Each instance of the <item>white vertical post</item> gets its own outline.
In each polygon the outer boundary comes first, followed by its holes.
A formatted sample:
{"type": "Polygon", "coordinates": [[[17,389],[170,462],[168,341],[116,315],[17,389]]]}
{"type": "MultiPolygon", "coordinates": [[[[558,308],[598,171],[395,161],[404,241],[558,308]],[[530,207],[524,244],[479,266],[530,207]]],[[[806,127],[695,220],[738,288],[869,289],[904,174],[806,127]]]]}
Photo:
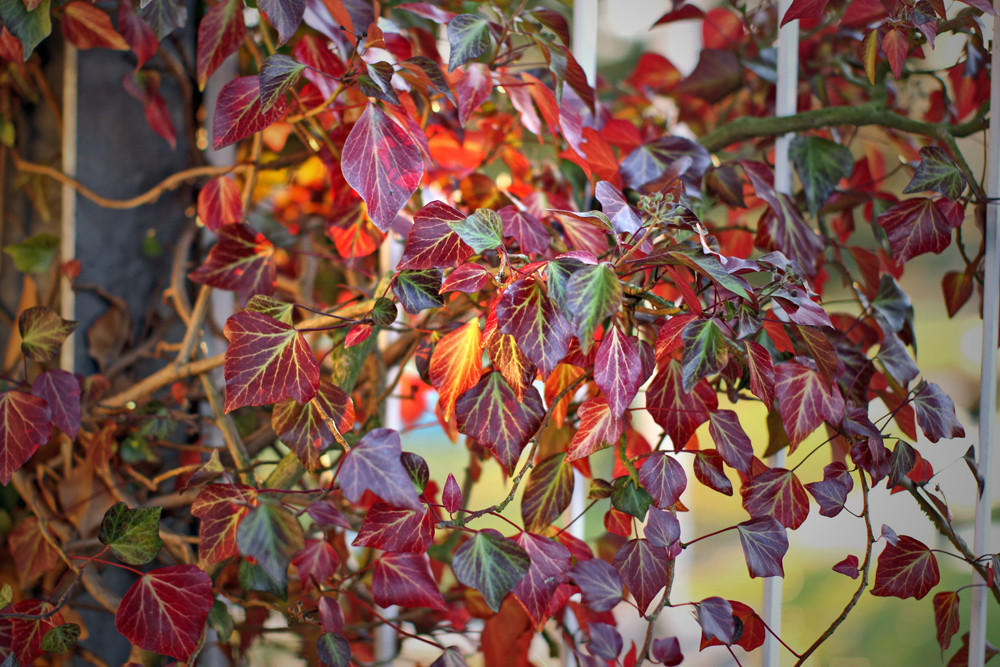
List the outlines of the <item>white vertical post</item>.
{"type": "MultiPolygon", "coordinates": [[[[77,169],[77,137],[78,67],[76,47],[66,40],[65,45],[63,72],[62,134],[61,138],[62,170],[65,174],[75,177],[77,169]]],[[[65,263],[76,256],[76,191],[70,184],[64,184],[61,189],[61,237],[60,260],[65,263]]],[[[68,320],[75,320],[75,293],[59,272],[56,279],[60,281],[61,306],[61,316],[68,320]]],[[[71,373],[75,371],[75,344],[72,339],[68,344],[61,345],[60,364],[63,369],[71,373]]]]}
{"type": "MultiPolygon", "coordinates": [[[[986,192],[988,198],[985,234],[985,261],[980,398],[979,407],[979,428],[978,465],[985,481],[982,495],[977,500],[976,507],[973,553],[977,558],[989,552],[990,543],[992,486],[991,446],[995,440],[997,416],[997,370],[998,310],[1000,299],[1000,225],[998,221],[1000,190],[1000,129],[996,120],[1000,114],[1000,80],[997,75],[1000,67],[1000,0],[993,0],[997,15],[993,17],[991,99],[986,192]]],[[[983,667],[985,660],[985,652],[988,591],[981,576],[975,572],[973,579],[968,663],[970,667],[983,667]]]]}
{"type": "MultiPolygon", "coordinates": [[[[778,62],[775,115],[779,117],[796,114],[797,105],[799,21],[795,20],[779,28],[778,47],[778,62]]],[[[782,578],[778,577],[764,578],[763,603],[763,620],[774,633],[780,633],[782,610],[782,578]]],[[[775,190],[790,195],[792,188],[792,178],[791,167],[788,153],[792,135],[786,134],[775,141],[775,190]]],[[[762,667],[778,667],[781,647],[774,634],[766,633],[762,651],[762,667]]],[[[785,451],[781,450],[773,456],[773,467],[785,467],[785,451]]],[[[778,21],[782,19],[791,4],[791,0],[779,0],[778,21]]]]}

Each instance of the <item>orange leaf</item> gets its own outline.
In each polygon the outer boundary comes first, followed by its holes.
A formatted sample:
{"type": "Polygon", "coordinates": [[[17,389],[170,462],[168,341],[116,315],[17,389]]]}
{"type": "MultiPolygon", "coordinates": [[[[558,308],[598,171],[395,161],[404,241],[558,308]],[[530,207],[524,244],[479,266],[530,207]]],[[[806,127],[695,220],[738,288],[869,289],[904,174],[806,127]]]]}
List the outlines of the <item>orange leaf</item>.
{"type": "Polygon", "coordinates": [[[430,364],[430,378],[438,392],[444,420],[449,421],[454,412],[455,402],[460,395],[476,385],[480,377],[482,369],[482,335],[477,318],[462,327],[444,336],[436,346],[430,364]]]}
{"type": "Polygon", "coordinates": [[[78,0],[65,5],[62,21],[62,28],[65,35],[77,48],[84,49],[99,47],[128,51],[130,47],[123,37],[114,29],[108,14],[89,3],[78,0]]]}

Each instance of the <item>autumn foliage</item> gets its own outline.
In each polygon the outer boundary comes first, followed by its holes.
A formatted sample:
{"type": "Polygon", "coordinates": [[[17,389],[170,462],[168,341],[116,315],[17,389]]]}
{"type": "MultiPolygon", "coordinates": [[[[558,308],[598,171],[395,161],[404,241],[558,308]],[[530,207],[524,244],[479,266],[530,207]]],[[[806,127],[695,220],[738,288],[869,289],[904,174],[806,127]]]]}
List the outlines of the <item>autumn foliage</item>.
{"type": "MultiPolygon", "coordinates": [[[[0,48],[6,95],[29,105],[40,44],[55,28],[76,47],[125,50],[137,69],[124,83],[159,139],[175,145],[179,136],[160,92],[162,43],[173,31],[196,25],[197,51],[181,74],[200,90],[233,53],[239,69],[217,94],[208,140],[215,149],[236,145],[236,163],[215,169],[191,165],[197,191],[188,224],[215,242],[202,256],[190,242],[174,249],[189,267],[173,278],[169,301],[184,338],[159,341],[160,370],[81,376],[58,367],[59,350],[77,326],[44,301],[17,313],[21,357],[0,379],[0,483],[16,491],[4,545],[16,573],[0,601],[0,653],[26,665],[45,655],[80,652],[81,619],[72,609],[88,591],[147,665],[159,654],[190,665],[212,643],[235,665],[268,636],[265,622],[276,617],[304,639],[306,657],[336,667],[374,662],[376,627],[433,646],[437,665],[459,665],[476,652],[489,664],[523,664],[536,633],[585,664],[681,663],[690,649],[655,629],[663,608],[688,606],[700,624],[703,651],[756,650],[768,635],[755,601],[672,596],[675,567],[690,544],[716,535],[685,534],[678,519],[688,490],[699,484],[741,504],[746,519],[732,526],[742,547],[730,560],[751,578],[783,576],[789,535],[811,517],[854,513],[868,537],[843,547],[847,610],[863,595],[930,598],[942,653],[959,632],[960,591],[941,591],[937,552],[915,538],[872,526],[867,493],[880,484],[912,495],[957,557],[982,574],[997,597],[996,559],[973,554],[957,534],[921,449],[965,433],[949,397],[914,362],[914,307],[897,282],[912,259],[953,249],[967,268],[939,277],[950,315],[971,299],[982,278],[984,190],[956,143],[987,127],[988,60],[977,18],[993,9],[983,0],[945,6],[932,0],[797,0],[782,18],[771,3],[701,10],[680,0],[656,25],[685,20],[701,28],[705,44],[693,73],[684,77],[662,55],[642,54],[626,78],[591,83],[574,55],[564,14],[519,3],[385,3],[339,0],[220,0],[189,15],[183,0],[103,3],[2,0],[0,48]],[[780,20],[802,22],[799,114],[774,120],[774,41],[780,20]],[[463,475],[439,475],[411,441],[412,429],[435,421],[465,462],[463,475]],[[590,543],[573,536],[568,508],[578,485],[607,534],[590,543]],[[797,184],[791,195],[774,188],[773,139],[790,131],[797,184]],[[931,72],[922,60],[945,32],[963,44],[959,61],[931,72]],[[742,422],[746,404],[764,405],[769,439],[753,443],[742,422]],[[504,500],[482,507],[468,498],[503,470],[504,500]],[[648,627],[641,642],[625,642],[615,623],[626,615],[648,627]],[[133,583],[117,594],[102,579],[110,568],[126,569],[133,583]],[[232,292],[231,312],[209,309],[211,291],[232,292]],[[829,462],[819,478],[797,468],[810,456],[829,462]],[[199,343],[222,334],[226,352],[210,357],[199,343]],[[591,464],[594,454],[612,448],[614,471],[591,464]],[[402,416],[385,413],[392,397],[402,416]]],[[[5,248],[22,272],[73,282],[72,257],[55,257],[58,243],[39,235],[5,248]]],[[[788,656],[805,662],[844,618],[806,647],[787,647],[788,656]]],[[[11,142],[12,164],[28,173],[49,173],[19,157],[11,142]]],[[[980,475],[969,452],[970,484],[980,475]]]]}

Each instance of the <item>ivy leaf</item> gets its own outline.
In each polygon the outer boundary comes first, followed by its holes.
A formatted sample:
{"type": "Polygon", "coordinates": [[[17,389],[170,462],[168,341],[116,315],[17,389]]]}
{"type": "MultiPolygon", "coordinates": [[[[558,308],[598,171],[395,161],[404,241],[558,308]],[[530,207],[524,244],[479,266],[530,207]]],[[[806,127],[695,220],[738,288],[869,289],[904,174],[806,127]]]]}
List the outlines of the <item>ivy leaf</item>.
{"type": "Polygon", "coordinates": [[[740,424],[737,414],[731,410],[716,410],[711,413],[709,419],[709,433],[721,457],[729,466],[743,473],[749,473],[751,464],[754,454],[751,441],[740,424]]]}
{"type": "Polygon", "coordinates": [[[598,613],[610,611],[623,599],[623,585],[616,568],[605,561],[598,558],[578,562],[569,572],[569,575],[581,590],[584,605],[594,612],[598,613]]]}
{"type": "Polygon", "coordinates": [[[349,642],[340,633],[327,632],[320,635],[317,641],[317,655],[323,664],[332,667],[350,667],[351,650],[349,642]]]}
{"type": "Polygon", "coordinates": [[[531,563],[528,553],[514,541],[504,537],[497,530],[485,529],[477,533],[472,539],[465,542],[455,551],[452,562],[452,568],[459,582],[480,592],[488,606],[495,612],[499,611],[502,600],[520,581],[527,573],[531,563]]]}
{"type": "Polygon", "coordinates": [[[604,394],[611,413],[616,416],[621,416],[629,406],[637,393],[641,383],[642,365],[636,340],[622,333],[616,325],[612,324],[600,344],[594,362],[594,381],[604,394]]]}
{"type": "Polygon", "coordinates": [[[430,479],[429,468],[425,459],[417,454],[410,452],[402,452],[400,459],[402,464],[418,493],[423,493],[430,479]]]}
{"type": "Polygon", "coordinates": [[[304,548],[304,537],[302,528],[294,514],[282,507],[268,502],[262,502],[247,513],[239,524],[236,535],[237,543],[240,553],[258,565],[275,581],[286,581],[288,567],[293,558],[304,548]]]}
{"type": "Polygon", "coordinates": [[[61,347],[69,335],[79,326],[79,322],[63,320],[53,309],[43,306],[38,306],[23,310],[18,319],[18,328],[21,338],[21,351],[29,358],[36,362],[43,363],[50,361],[58,356],[61,347]]]}
{"type": "Polygon", "coordinates": [[[623,291],[614,268],[610,263],[605,262],[595,265],[585,266],[573,273],[566,285],[566,306],[570,315],[570,321],[575,328],[577,337],[584,353],[588,352],[593,343],[595,331],[602,321],[618,311],[621,304],[623,291]]]}
{"type": "Polygon", "coordinates": [[[778,408],[790,445],[789,451],[793,453],[797,446],[824,421],[836,425],[842,421],[845,408],[844,400],[837,386],[829,386],[818,372],[795,361],[786,361],[775,366],[775,391],[778,402],[778,408]]]}
{"type": "Polygon", "coordinates": [[[449,62],[449,73],[470,60],[480,57],[487,52],[490,47],[490,30],[489,23],[481,17],[474,15],[462,14],[453,17],[448,23],[447,33],[450,47],[449,62]]]}
{"type": "Polygon", "coordinates": [[[540,283],[533,278],[529,277],[514,281],[503,293],[496,307],[499,330],[514,337],[519,347],[547,379],[558,363],[566,356],[573,333],[571,325],[545,292],[540,283]]]}
{"type": "Polygon", "coordinates": [[[974,281],[971,274],[966,271],[950,271],[945,273],[942,279],[942,289],[949,318],[953,317],[969,299],[973,293],[974,281]]]}
{"type": "Polygon", "coordinates": [[[531,564],[526,574],[511,591],[527,612],[535,628],[543,626],[548,617],[546,613],[558,586],[567,579],[566,573],[571,565],[571,554],[567,548],[551,539],[526,532],[521,532],[514,541],[528,554],[531,564]]]}
{"type": "Polygon", "coordinates": [[[123,37],[130,47],[137,58],[136,68],[139,69],[155,55],[159,47],[159,43],[153,31],[147,23],[139,17],[131,0],[127,0],[120,3],[118,27],[123,37]]]}
{"type": "Polygon", "coordinates": [[[352,545],[368,547],[394,552],[425,553],[433,541],[435,522],[433,514],[422,508],[418,510],[395,508],[378,501],[367,511],[357,536],[352,545]]]}
{"type": "Polygon", "coordinates": [[[473,437],[488,448],[507,471],[512,472],[524,447],[542,424],[545,412],[540,396],[534,387],[529,387],[520,402],[500,372],[491,372],[482,376],[476,386],[464,393],[456,403],[457,424],[459,432],[473,437]]]}
{"type": "Polygon", "coordinates": [[[809,512],[809,504],[805,489],[793,472],[780,468],[771,468],[750,479],[741,489],[743,508],[754,518],[773,516],[784,526],[793,530],[798,528],[804,521],[809,512]]]}
{"type": "Polygon", "coordinates": [[[762,516],[740,523],[737,527],[751,578],[760,577],[784,576],[782,560],[788,548],[788,541],[784,526],[772,516],[762,516]]]}
{"type": "Polygon", "coordinates": [[[594,188],[594,197],[601,203],[602,210],[608,218],[615,231],[620,234],[630,234],[635,235],[642,227],[642,221],[635,209],[629,205],[623,193],[610,182],[601,180],[594,188]]]}
{"type": "Polygon", "coordinates": [[[716,450],[701,450],[696,453],[693,468],[696,477],[701,483],[718,492],[728,496],[733,495],[732,484],[724,472],[723,460],[716,450]]]}
{"type": "Polygon", "coordinates": [[[482,373],[482,335],[478,319],[473,319],[461,327],[445,335],[434,348],[429,367],[430,380],[438,392],[443,422],[449,421],[454,413],[455,402],[462,394],[476,385],[482,373]]]}
{"type": "Polygon", "coordinates": [[[426,554],[396,553],[386,553],[376,561],[372,578],[372,591],[375,602],[382,607],[397,605],[404,607],[424,607],[444,611],[448,609],[432,573],[429,560],[426,554]]]}
{"type": "Polygon", "coordinates": [[[669,667],[675,667],[682,664],[684,657],[677,637],[669,637],[667,638],[654,639],[651,644],[651,649],[650,654],[653,659],[669,667]]]}
{"type": "Polygon", "coordinates": [[[715,639],[726,645],[730,645],[734,642],[735,624],[731,605],[729,601],[719,597],[709,597],[698,603],[696,618],[702,629],[703,637],[703,643],[715,639]]]}
{"type": "Polygon", "coordinates": [[[369,490],[387,503],[396,507],[414,510],[422,510],[423,506],[400,460],[401,452],[401,445],[399,433],[391,429],[377,428],[369,432],[344,456],[339,477],[342,492],[351,502],[358,503],[365,491],[369,490]]]}
{"type": "Polygon", "coordinates": [[[139,648],[186,661],[194,651],[213,603],[212,582],[209,576],[193,565],[186,564],[155,569],[144,574],[123,596],[115,617],[115,627],[128,640],[139,648]]]}
{"type": "Polygon", "coordinates": [[[187,6],[183,0],[151,0],[140,2],[139,17],[147,23],[155,35],[158,41],[162,41],[165,37],[177,29],[187,24],[187,6]]]}
{"type": "Polygon", "coordinates": [[[79,0],[64,5],[61,26],[63,33],[70,42],[79,49],[104,48],[127,51],[130,47],[123,37],[114,27],[108,14],[93,5],[79,0]]]}
{"type": "Polygon", "coordinates": [[[314,471],[319,464],[319,455],[337,439],[334,429],[341,434],[351,430],[354,422],[354,409],[352,400],[345,392],[322,377],[315,398],[304,405],[291,398],[275,405],[271,417],[272,428],[281,440],[294,452],[307,470],[314,471]]]}
{"type": "Polygon", "coordinates": [[[528,212],[521,210],[510,204],[499,211],[504,227],[504,235],[515,239],[523,252],[530,253],[543,254],[549,246],[550,240],[549,235],[545,227],[535,216],[528,212]]]}
{"type": "Polygon", "coordinates": [[[245,223],[234,223],[221,226],[217,231],[218,241],[212,248],[203,264],[188,275],[192,281],[226,290],[236,291],[242,307],[253,296],[259,294],[270,295],[274,290],[276,279],[276,269],[273,244],[261,233],[245,223]]]}
{"type": "MultiPolygon", "coordinates": [[[[463,503],[463,496],[462,491],[456,479],[452,473],[449,473],[442,492],[442,503],[446,511],[452,515],[462,507],[463,503]]],[[[530,485],[530,476],[528,484],[530,485]]],[[[528,492],[526,488],[525,494],[528,492]]]]}
{"type": "Polygon", "coordinates": [[[640,613],[644,614],[658,593],[666,586],[670,559],[665,548],[655,546],[645,539],[631,539],[621,546],[614,556],[613,565],[636,601],[640,613]]]}
{"type": "Polygon", "coordinates": [[[947,650],[954,636],[960,630],[959,597],[957,590],[936,593],[933,598],[933,603],[937,640],[942,651],[947,650]]]}
{"type": "MultiPolygon", "coordinates": [[[[825,466],[823,480],[818,482],[813,482],[805,485],[805,489],[814,497],[820,507],[819,514],[828,517],[836,517],[844,508],[848,495],[853,488],[853,479],[849,473],[846,466],[843,462],[837,461],[825,466]]],[[[890,487],[894,485],[890,483],[890,487]]]]}
{"type": "Polygon", "coordinates": [[[684,346],[681,362],[684,392],[689,393],[698,381],[723,369],[728,361],[728,350],[725,336],[714,318],[698,318],[687,324],[681,335],[684,346]]]}
{"type": "Polygon", "coordinates": [[[444,281],[441,288],[441,292],[457,291],[469,294],[474,294],[484,289],[492,281],[493,277],[489,270],[479,264],[471,263],[465,263],[455,268],[444,281]]]}
{"type": "Polygon", "coordinates": [[[451,229],[451,224],[463,221],[467,218],[454,208],[442,202],[434,201],[424,206],[414,215],[414,223],[407,236],[403,253],[397,268],[401,270],[440,269],[457,267],[476,253],[451,229]]]}
{"type": "Polygon", "coordinates": [[[386,233],[399,212],[419,185],[423,175],[423,162],[420,151],[406,132],[375,104],[369,103],[358,120],[351,129],[343,147],[341,165],[345,179],[351,187],[361,195],[367,205],[369,217],[381,231],[386,233]]]}
{"type": "Polygon", "coordinates": [[[801,269],[811,276],[815,275],[817,259],[823,250],[823,237],[806,223],[797,207],[786,194],[776,192],[773,187],[773,171],[763,163],[744,160],[739,162],[758,196],[767,203],[770,211],[759,223],[755,244],[762,249],[779,251],[798,264],[801,269]]]}
{"type": "Polygon", "coordinates": [[[306,0],[259,0],[259,6],[265,13],[272,26],[277,30],[279,38],[278,42],[279,46],[287,42],[295,33],[302,21],[306,7],[306,0]]]}
{"type": "Polygon", "coordinates": [[[858,557],[854,555],[850,555],[833,566],[832,570],[850,577],[853,579],[857,579],[860,574],[858,557]]]}
{"type": "MultiPolygon", "coordinates": [[[[60,245],[60,238],[47,234],[38,234],[27,239],[20,243],[3,247],[4,252],[12,257],[18,272],[29,274],[41,274],[48,270],[60,245]]],[[[2,0],[6,2],[19,2],[19,0],[2,0]]]]}
{"type": "Polygon", "coordinates": [[[882,362],[890,376],[903,386],[905,386],[919,375],[920,371],[907,351],[905,346],[896,334],[889,334],[884,337],[877,355],[878,359],[882,362]]]}
{"type": "Polygon", "coordinates": [[[433,89],[440,93],[453,104],[455,104],[455,98],[437,63],[427,56],[417,55],[409,58],[400,63],[410,71],[414,71],[413,65],[425,75],[427,80],[433,89]]]}
{"type": "Polygon", "coordinates": [[[850,149],[838,143],[825,138],[807,135],[798,135],[790,141],[789,155],[802,182],[806,197],[809,212],[814,216],[826,202],[835,190],[840,180],[849,178],[853,171],[854,159],[850,149]]]}
{"type": "Polygon", "coordinates": [[[217,99],[212,132],[212,146],[216,150],[239,141],[265,129],[285,115],[286,107],[284,99],[279,97],[273,106],[266,112],[262,111],[258,76],[243,76],[227,83],[220,92],[217,99]]]}
{"type": "Polygon", "coordinates": [[[223,329],[230,344],[225,354],[225,412],[228,413],[240,407],[273,404],[292,399],[300,403],[306,403],[316,395],[320,384],[318,363],[304,338],[292,327],[260,313],[244,311],[231,316],[223,329]]]}
{"type": "Polygon", "coordinates": [[[305,541],[301,549],[291,560],[291,564],[296,567],[301,584],[305,590],[321,587],[335,572],[341,563],[339,557],[331,544],[325,540],[319,539],[311,539],[305,541]]]}
{"type": "Polygon", "coordinates": [[[561,515],[570,504],[574,485],[574,475],[572,467],[567,464],[565,453],[557,453],[536,464],[528,476],[521,504],[521,514],[526,530],[530,532],[540,532],[561,515]]]}
{"type": "Polygon", "coordinates": [[[916,414],[917,421],[925,436],[932,442],[936,442],[942,438],[950,439],[965,436],[964,428],[957,418],[953,401],[948,395],[944,393],[936,383],[924,383],[915,393],[912,401],[916,414]]]}
{"type": "Polygon", "coordinates": [[[296,84],[306,67],[288,55],[275,54],[266,58],[262,64],[258,75],[261,98],[261,112],[266,112],[296,84]]]}
{"type": "Polygon", "coordinates": [[[38,600],[28,599],[14,604],[9,611],[18,614],[40,616],[54,611],[54,615],[40,619],[9,618],[6,623],[0,624],[0,637],[5,630],[10,633],[4,638],[11,653],[6,658],[5,663],[10,662],[11,667],[18,667],[18,665],[31,665],[43,652],[41,644],[45,635],[52,629],[64,623],[64,617],[48,603],[38,600]]]}
{"type": "Polygon", "coordinates": [[[619,512],[630,515],[641,521],[644,520],[650,504],[654,501],[648,492],[628,476],[623,476],[615,479],[612,485],[611,499],[612,507],[619,512]]]}
{"type": "Polygon", "coordinates": [[[913,597],[920,600],[941,580],[935,556],[925,544],[911,537],[903,535],[899,537],[896,544],[887,544],[878,559],[874,585],[872,594],[878,596],[892,596],[902,598],[913,597]]]}
{"type": "Polygon", "coordinates": [[[644,529],[644,537],[654,546],[666,548],[670,557],[675,557],[680,550],[679,542],[681,533],[680,524],[674,512],[666,510],[653,509],[649,513],[648,521],[644,529]]]}
{"type": "Polygon", "coordinates": [[[46,651],[53,652],[65,655],[71,652],[75,647],[78,639],[81,633],[81,627],[74,623],[64,623],[48,630],[42,638],[41,645],[41,650],[46,651]]]}
{"type": "Polygon", "coordinates": [[[30,11],[23,0],[0,0],[0,23],[22,43],[24,62],[28,59],[38,45],[51,33],[50,0],[41,0],[30,11]]]}
{"type": "Polygon", "coordinates": [[[159,536],[158,530],[161,508],[130,508],[123,502],[117,502],[109,508],[102,519],[99,535],[100,542],[108,546],[119,560],[130,565],[143,565],[155,559],[163,545],[163,541],[159,536]]]}
{"type": "Polygon", "coordinates": [[[718,399],[714,390],[704,380],[695,384],[691,393],[685,392],[683,388],[681,364],[675,360],[671,361],[659,371],[646,390],[646,407],[655,422],[665,429],[670,437],[676,450],[682,449],[700,425],[709,419],[709,413],[718,407],[718,399]]]}
{"type": "Polygon", "coordinates": [[[937,146],[926,146],[920,149],[921,160],[910,182],[903,191],[904,195],[930,190],[937,192],[950,200],[956,200],[962,195],[966,186],[966,180],[951,157],[941,148],[937,146]]]}
{"type": "Polygon", "coordinates": [[[566,455],[567,461],[574,461],[586,457],[599,450],[617,443],[624,429],[625,420],[613,414],[603,397],[592,397],[584,401],[579,408],[577,413],[580,419],[579,427],[573,435],[571,443],[566,455]]]}
{"type": "Polygon", "coordinates": [[[232,223],[239,223],[243,217],[242,197],[239,187],[233,179],[227,176],[217,176],[209,181],[199,192],[197,203],[197,213],[199,218],[209,230],[217,233],[222,226],[232,223]]]}
{"type": "Polygon", "coordinates": [[[518,347],[512,335],[495,332],[489,338],[487,345],[487,351],[493,368],[501,373],[519,400],[523,400],[528,389],[534,381],[536,374],[536,367],[518,347]]]}
{"type": "Polygon", "coordinates": [[[687,477],[682,465],[672,456],[664,452],[653,452],[638,471],[639,480],[652,498],[656,506],[662,509],[668,508],[676,504],[687,485],[687,477]]]}
{"type": "Polygon", "coordinates": [[[205,14],[198,27],[197,48],[197,78],[199,89],[203,91],[209,78],[226,59],[241,47],[246,33],[243,15],[243,4],[241,0],[226,0],[211,7],[205,14]]]}
{"type": "Polygon", "coordinates": [[[473,62],[468,64],[465,71],[456,84],[456,104],[459,116],[459,122],[464,127],[475,111],[490,98],[493,90],[493,78],[490,70],[485,64],[473,62]]]}
{"type": "Polygon", "coordinates": [[[470,215],[461,220],[453,221],[448,223],[449,228],[457,234],[461,240],[471,247],[475,253],[480,254],[486,251],[495,249],[503,243],[503,229],[502,222],[498,214],[490,209],[480,208],[470,215]]]}
{"type": "Polygon", "coordinates": [[[797,19],[821,18],[829,0],[793,0],[781,21],[780,26],[784,26],[785,24],[797,19]]]}
{"type": "Polygon", "coordinates": [[[893,206],[877,217],[877,222],[887,233],[894,260],[901,265],[916,256],[930,252],[939,254],[951,244],[952,231],[962,225],[964,208],[960,207],[957,211],[945,201],[937,201],[925,198],[914,198],[905,200],[893,206]]]}
{"type": "Polygon", "coordinates": [[[751,341],[744,341],[747,357],[747,366],[749,371],[751,392],[764,403],[768,410],[772,408],[774,397],[774,375],[772,359],[768,350],[758,343],[751,341]]]}
{"type": "Polygon", "coordinates": [[[426,270],[401,271],[393,277],[392,288],[395,295],[406,312],[412,314],[417,314],[423,310],[444,306],[444,299],[441,295],[442,273],[439,269],[426,270]]]}
{"type": "Polygon", "coordinates": [[[0,393],[0,483],[4,486],[9,484],[14,473],[26,463],[40,446],[49,440],[52,424],[52,411],[44,399],[26,393],[12,390],[0,393]]]}
{"type": "MultiPolygon", "coordinates": [[[[8,542],[9,552],[13,560],[22,589],[27,589],[40,577],[48,571],[56,569],[60,561],[59,553],[44,536],[39,519],[33,515],[28,515],[8,536],[8,542]]],[[[9,598],[3,606],[10,603],[9,598]]]]}
{"type": "Polygon", "coordinates": [[[198,535],[199,539],[198,553],[200,566],[205,567],[238,554],[237,531],[242,520],[257,503],[257,491],[251,487],[239,484],[209,484],[201,490],[191,506],[191,514],[200,519],[198,535]]]}

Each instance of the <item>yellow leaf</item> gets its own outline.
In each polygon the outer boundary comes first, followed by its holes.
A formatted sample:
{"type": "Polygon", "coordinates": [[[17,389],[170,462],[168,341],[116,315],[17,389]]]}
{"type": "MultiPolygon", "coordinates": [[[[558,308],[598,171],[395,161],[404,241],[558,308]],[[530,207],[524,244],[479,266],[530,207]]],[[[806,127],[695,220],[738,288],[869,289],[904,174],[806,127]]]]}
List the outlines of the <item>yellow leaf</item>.
{"type": "Polygon", "coordinates": [[[868,79],[873,86],[875,82],[877,47],[877,31],[871,31],[865,38],[862,45],[864,66],[868,79]]]}
{"type": "Polygon", "coordinates": [[[438,391],[443,421],[449,421],[453,415],[455,403],[459,396],[476,385],[480,377],[482,369],[482,336],[478,319],[474,319],[458,329],[447,334],[439,341],[434,349],[430,364],[430,376],[432,383],[438,391]]]}

